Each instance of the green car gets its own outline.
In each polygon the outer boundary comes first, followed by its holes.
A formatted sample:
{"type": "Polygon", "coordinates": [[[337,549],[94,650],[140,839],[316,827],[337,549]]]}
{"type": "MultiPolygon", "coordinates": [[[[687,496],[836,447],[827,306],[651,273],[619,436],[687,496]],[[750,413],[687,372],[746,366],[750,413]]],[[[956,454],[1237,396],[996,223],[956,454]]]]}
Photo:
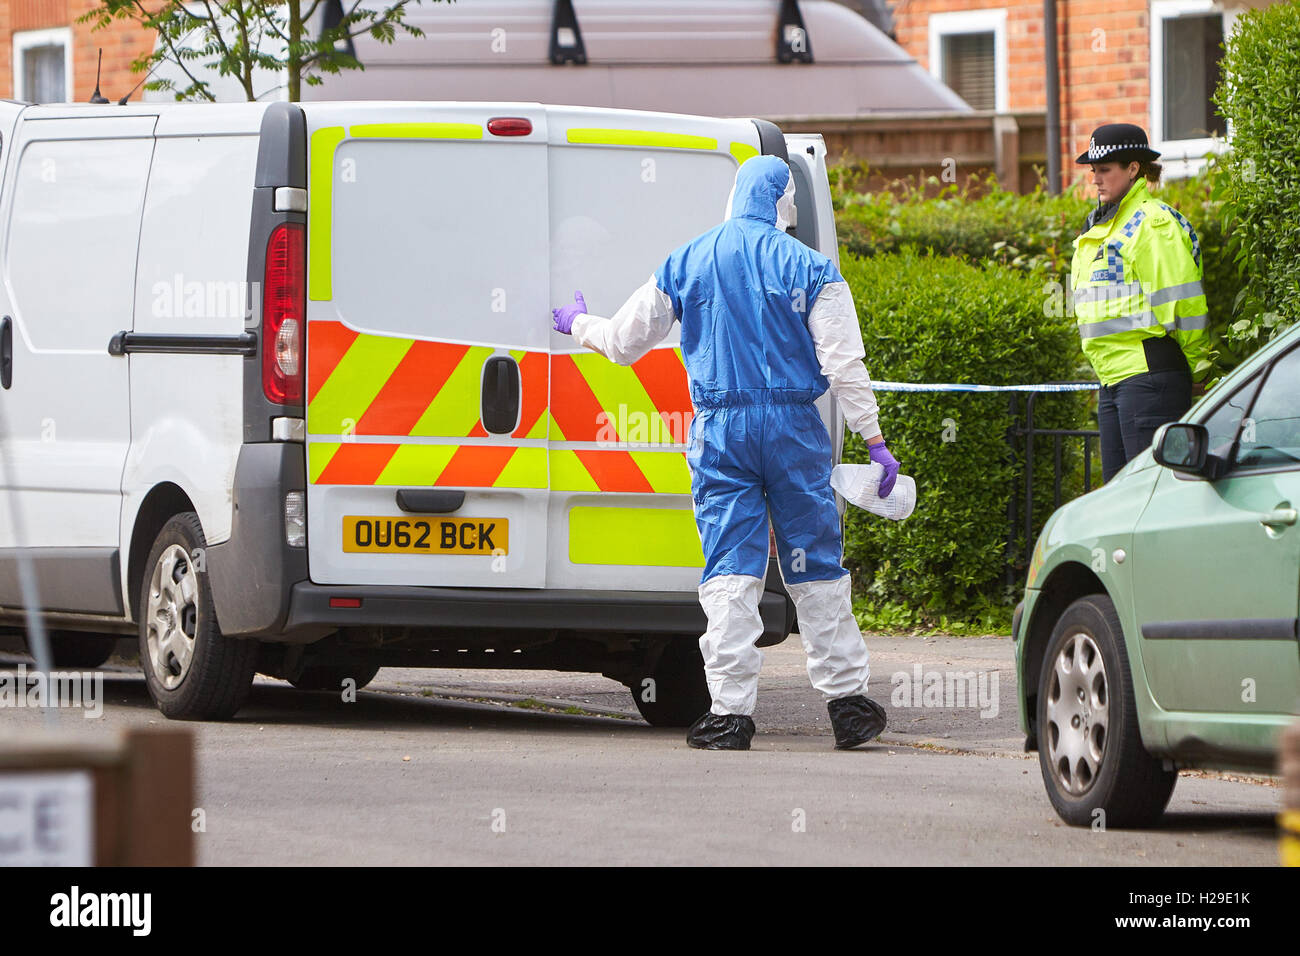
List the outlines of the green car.
{"type": "Polygon", "coordinates": [[[1037,749],[1046,790],[1059,816],[1073,825],[1140,826],[1158,819],[1168,802],[1181,767],[1274,772],[1280,731],[1295,719],[1300,697],[1300,644],[1297,639],[1300,583],[1300,324],[1223,379],[1179,421],[1157,430],[1152,447],[1128,463],[1108,484],[1057,509],[1035,544],[1024,600],[1014,616],[1021,725],[1028,749],[1037,749]]]}

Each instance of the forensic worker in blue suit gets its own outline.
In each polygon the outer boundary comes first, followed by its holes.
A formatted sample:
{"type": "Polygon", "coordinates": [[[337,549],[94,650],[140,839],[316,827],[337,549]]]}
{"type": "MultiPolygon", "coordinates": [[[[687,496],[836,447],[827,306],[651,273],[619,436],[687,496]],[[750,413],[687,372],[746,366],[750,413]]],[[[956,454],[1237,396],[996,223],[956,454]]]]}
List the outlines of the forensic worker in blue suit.
{"type": "Polygon", "coordinates": [[[857,315],[847,283],[829,259],[785,232],[794,214],[794,180],[787,163],[778,157],[749,158],[738,170],[723,223],[673,251],[655,273],[610,319],[589,315],[579,291],[575,304],[554,310],[554,328],[621,365],[631,365],[667,335],[676,319],[694,408],[687,449],[695,513],[706,562],[698,594],[709,624],[700,641],[712,706],[688,731],[687,743],[701,749],[749,750],[762,654],[755,644],[763,629],[758,610],[768,563],[768,515],[770,510],[783,580],[795,603],[810,680],[827,700],[837,748],[846,749],[873,740],[886,726],[883,707],[866,697],[870,657],[852,613],[849,574],[842,564],[841,523],[829,481],[832,464],[831,440],[814,402],[829,387],[846,416],[848,426],[868,442],[871,459],[886,467],[879,493],[887,498],[899,469],[881,436],[857,315]]]}

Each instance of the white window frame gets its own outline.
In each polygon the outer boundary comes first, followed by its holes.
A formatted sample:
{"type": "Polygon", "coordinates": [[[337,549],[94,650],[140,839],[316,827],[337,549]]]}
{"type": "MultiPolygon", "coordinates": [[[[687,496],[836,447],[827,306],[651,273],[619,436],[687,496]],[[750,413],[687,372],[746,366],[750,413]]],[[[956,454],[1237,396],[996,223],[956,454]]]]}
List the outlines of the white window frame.
{"type": "Polygon", "coordinates": [[[21,31],[13,33],[13,84],[14,98],[19,101],[31,101],[30,92],[25,89],[24,53],[31,48],[56,44],[62,45],[64,52],[65,90],[65,101],[71,101],[74,96],[73,55],[72,28],[64,27],[35,30],[21,31]]]}
{"type": "Polygon", "coordinates": [[[943,76],[942,39],[947,36],[974,33],[993,33],[995,44],[995,112],[1004,113],[1009,111],[1008,65],[1006,24],[1007,20],[1007,9],[980,10],[936,13],[930,14],[928,22],[929,48],[929,71],[938,81],[946,83],[943,76]]]}
{"type": "Polygon", "coordinates": [[[1153,148],[1161,153],[1160,161],[1165,175],[1171,178],[1183,178],[1198,174],[1205,166],[1207,153],[1223,153],[1232,137],[1231,123],[1226,126],[1226,137],[1215,136],[1175,140],[1163,139],[1164,107],[1164,62],[1163,27],[1166,20],[1188,15],[1222,14],[1225,40],[1235,31],[1238,9],[1230,8],[1215,0],[1151,0],[1150,27],[1150,141],[1153,148]]]}

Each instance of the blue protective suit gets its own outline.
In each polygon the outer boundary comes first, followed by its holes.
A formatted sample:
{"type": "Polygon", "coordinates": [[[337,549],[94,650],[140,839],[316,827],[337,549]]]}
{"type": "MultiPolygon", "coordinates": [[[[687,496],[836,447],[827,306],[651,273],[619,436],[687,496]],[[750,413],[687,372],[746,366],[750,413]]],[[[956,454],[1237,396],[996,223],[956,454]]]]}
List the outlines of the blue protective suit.
{"type": "Polygon", "coordinates": [[[681,322],[681,346],[696,411],[690,431],[688,453],[696,515],[706,561],[702,581],[720,574],[765,575],[768,559],[768,507],[785,581],[817,580],[842,576],[840,520],[829,479],[832,462],[830,440],[814,401],[828,389],[808,327],[808,317],[824,284],[844,281],[833,262],[786,232],[776,230],[777,206],[791,175],[787,164],[774,156],[748,160],[738,171],[729,219],[673,252],[654,275],[681,322]]]}

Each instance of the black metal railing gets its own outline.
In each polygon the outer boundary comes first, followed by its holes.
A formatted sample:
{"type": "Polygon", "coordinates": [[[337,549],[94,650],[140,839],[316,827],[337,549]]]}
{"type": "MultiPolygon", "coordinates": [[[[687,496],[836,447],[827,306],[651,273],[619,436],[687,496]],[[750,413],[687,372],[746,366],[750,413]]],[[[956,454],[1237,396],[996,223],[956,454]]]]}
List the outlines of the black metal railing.
{"type": "MultiPolygon", "coordinates": [[[[1017,531],[1023,530],[1026,568],[1031,561],[1035,543],[1034,526],[1035,503],[1034,496],[1035,439],[1041,436],[1051,436],[1053,444],[1053,511],[1062,504],[1063,456],[1064,444],[1067,439],[1083,439],[1083,493],[1087,494],[1093,488],[1093,440],[1100,437],[1097,429],[1068,429],[1035,427],[1035,402],[1043,395],[1072,393],[1040,392],[1027,392],[1023,425],[1019,424],[1018,393],[1012,393],[1009,402],[1012,421],[1016,423],[1008,431],[1008,441],[1014,453],[1018,452],[1018,439],[1023,439],[1023,507],[1017,508],[1017,495],[1010,496],[1008,507],[1008,557],[1015,555],[1017,531]]],[[[1015,585],[1015,566],[1009,563],[1007,571],[1007,586],[1015,585]]],[[[1058,384],[1085,385],[1095,383],[1049,383],[1058,384]]]]}

